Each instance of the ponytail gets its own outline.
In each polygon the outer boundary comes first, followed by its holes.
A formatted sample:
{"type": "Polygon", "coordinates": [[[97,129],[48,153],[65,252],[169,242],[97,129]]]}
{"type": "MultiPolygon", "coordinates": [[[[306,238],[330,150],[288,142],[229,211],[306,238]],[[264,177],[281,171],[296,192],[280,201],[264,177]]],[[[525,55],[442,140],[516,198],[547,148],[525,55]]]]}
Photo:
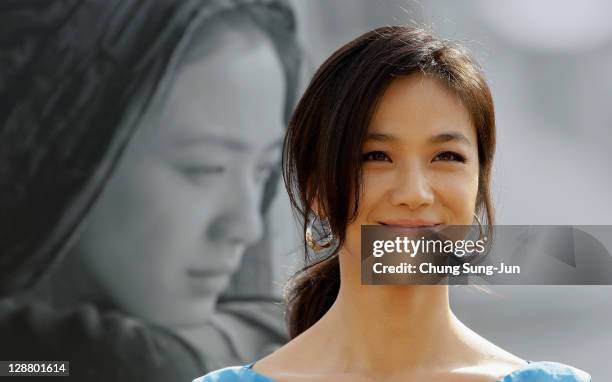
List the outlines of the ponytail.
{"type": "Polygon", "coordinates": [[[330,308],[334,302],[338,294],[340,285],[340,275],[339,258],[337,252],[323,260],[306,266],[299,271],[291,278],[289,287],[285,297],[288,306],[287,315],[287,320],[290,338],[293,339],[316,323],[330,308]]]}

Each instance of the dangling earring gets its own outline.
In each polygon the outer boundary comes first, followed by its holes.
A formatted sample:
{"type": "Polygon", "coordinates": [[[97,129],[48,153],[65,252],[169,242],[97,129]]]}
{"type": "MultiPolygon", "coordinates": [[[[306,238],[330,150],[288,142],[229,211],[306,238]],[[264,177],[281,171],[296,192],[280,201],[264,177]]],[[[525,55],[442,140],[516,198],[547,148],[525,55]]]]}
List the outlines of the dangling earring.
{"type": "Polygon", "coordinates": [[[317,252],[330,247],[332,244],[334,237],[328,218],[321,218],[316,214],[311,218],[307,226],[305,237],[307,245],[313,250],[317,252]]]}
{"type": "Polygon", "coordinates": [[[479,228],[479,239],[483,240],[484,238],[484,231],[483,226],[480,219],[479,219],[478,215],[474,212],[473,214],[478,224],[479,228]]]}
{"type": "MultiPolygon", "coordinates": [[[[478,251],[473,254],[469,255],[457,255],[454,251],[453,256],[453,258],[462,262],[467,262],[471,261],[476,258],[476,255],[478,255],[478,251]]],[[[480,219],[476,213],[474,211],[473,215],[478,225],[479,229],[479,236],[478,240],[485,240],[487,236],[484,236],[484,228],[482,223],[480,219]]],[[[472,231],[470,228],[470,236],[472,231]]]]}

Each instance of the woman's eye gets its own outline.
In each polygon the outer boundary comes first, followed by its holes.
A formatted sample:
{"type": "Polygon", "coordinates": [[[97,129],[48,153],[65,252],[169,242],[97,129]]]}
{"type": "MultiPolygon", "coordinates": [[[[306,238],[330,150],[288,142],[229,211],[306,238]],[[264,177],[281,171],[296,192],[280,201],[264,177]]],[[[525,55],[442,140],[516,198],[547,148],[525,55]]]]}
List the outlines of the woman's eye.
{"type": "Polygon", "coordinates": [[[184,166],[180,168],[181,173],[191,181],[196,182],[200,182],[210,177],[223,175],[225,172],[225,167],[216,165],[210,165],[206,166],[184,166]]]}
{"type": "Polygon", "coordinates": [[[437,155],[434,159],[434,161],[456,161],[461,163],[465,163],[465,158],[461,155],[457,153],[449,151],[447,151],[437,155]]]}
{"type": "Polygon", "coordinates": [[[391,161],[387,154],[381,151],[373,151],[367,153],[363,155],[362,160],[365,161],[386,161],[390,162],[391,161]]]}

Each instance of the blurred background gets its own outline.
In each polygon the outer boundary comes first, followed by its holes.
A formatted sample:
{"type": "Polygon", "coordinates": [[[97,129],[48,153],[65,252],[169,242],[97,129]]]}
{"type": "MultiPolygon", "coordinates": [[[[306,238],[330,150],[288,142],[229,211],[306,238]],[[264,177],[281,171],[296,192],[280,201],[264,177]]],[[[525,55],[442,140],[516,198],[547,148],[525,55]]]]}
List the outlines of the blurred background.
{"type": "MultiPolygon", "coordinates": [[[[451,0],[414,1],[410,0],[293,0],[298,20],[298,34],[307,58],[307,70],[313,71],[338,47],[370,29],[389,24],[419,25],[429,27],[442,37],[460,41],[470,49],[482,65],[496,104],[498,140],[494,178],[494,199],[497,210],[497,224],[525,224],[612,225],[612,149],[612,71],[612,2],[601,0],[577,1],[527,0],[493,2],[482,0],[455,1],[451,0]]],[[[564,362],[588,370],[595,380],[609,380],[612,376],[610,357],[612,349],[612,286],[490,286],[490,294],[469,287],[457,286],[452,288],[451,300],[455,313],[471,328],[496,344],[526,359],[564,362]]],[[[278,199],[279,211],[285,201],[278,199]]]]}

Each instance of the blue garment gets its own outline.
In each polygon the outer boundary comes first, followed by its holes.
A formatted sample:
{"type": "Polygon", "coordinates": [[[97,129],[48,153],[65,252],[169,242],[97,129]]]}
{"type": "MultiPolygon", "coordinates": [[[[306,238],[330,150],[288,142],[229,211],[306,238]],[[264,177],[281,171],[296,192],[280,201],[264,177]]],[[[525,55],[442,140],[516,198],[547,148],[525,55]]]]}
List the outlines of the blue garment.
{"type": "Polygon", "coordinates": [[[561,363],[545,361],[531,362],[524,367],[515,371],[499,380],[499,382],[574,382],[591,382],[591,376],[582,370],[561,363]]]}
{"type": "MultiPolygon", "coordinates": [[[[591,378],[589,374],[581,370],[561,363],[545,361],[531,362],[524,367],[515,371],[499,380],[497,382],[591,382],[591,378]]],[[[256,372],[252,368],[253,363],[243,366],[234,366],[214,371],[204,376],[194,380],[193,382],[277,382],[269,378],[256,372]]]]}

